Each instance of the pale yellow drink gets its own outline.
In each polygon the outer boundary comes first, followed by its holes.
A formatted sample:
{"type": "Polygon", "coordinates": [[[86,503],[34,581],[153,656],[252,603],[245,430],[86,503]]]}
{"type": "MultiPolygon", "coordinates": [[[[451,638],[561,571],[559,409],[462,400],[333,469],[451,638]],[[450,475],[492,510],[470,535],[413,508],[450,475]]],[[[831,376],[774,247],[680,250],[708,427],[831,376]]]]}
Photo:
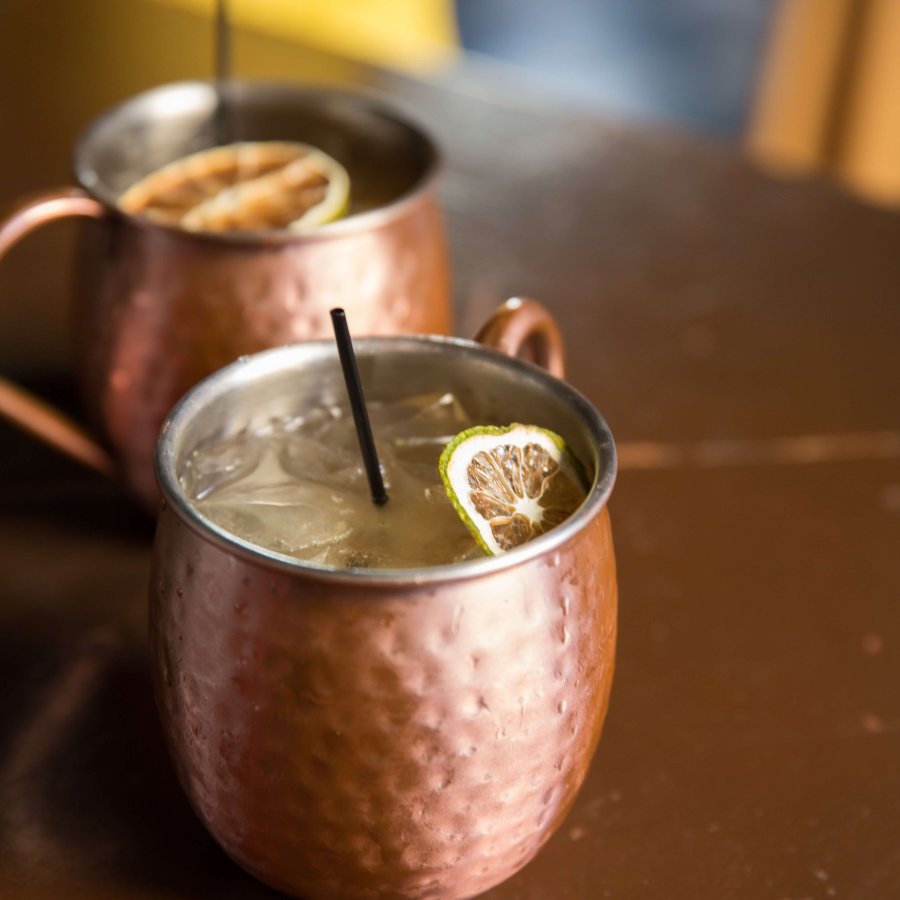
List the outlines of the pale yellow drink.
{"type": "Polygon", "coordinates": [[[432,394],[385,402],[370,402],[369,413],[390,500],[380,508],[372,503],[352,419],[348,406],[319,406],[298,417],[274,420],[252,433],[245,431],[214,444],[199,447],[192,453],[179,477],[198,512],[219,526],[245,540],[271,550],[317,564],[339,568],[418,568],[452,563],[484,556],[451,504],[439,477],[438,459],[445,444],[459,432],[476,424],[452,394],[432,394]]]}

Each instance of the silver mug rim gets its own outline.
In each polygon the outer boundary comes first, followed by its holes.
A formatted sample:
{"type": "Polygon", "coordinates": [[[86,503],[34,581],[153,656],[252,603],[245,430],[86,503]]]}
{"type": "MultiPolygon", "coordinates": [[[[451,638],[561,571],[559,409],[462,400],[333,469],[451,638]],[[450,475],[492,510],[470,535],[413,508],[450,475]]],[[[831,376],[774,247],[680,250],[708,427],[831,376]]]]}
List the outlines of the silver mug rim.
{"type": "Polygon", "coordinates": [[[235,536],[199,514],[185,496],[175,471],[175,441],[184,424],[221,392],[249,378],[284,369],[283,359],[304,351],[308,353],[317,348],[336,352],[332,340],[308,341],[280,346],[240,358],[209,376],[190,389],[173,408],[162,425],[155,452],[155,470],[163,499],[186,524],[203,538],[235,555],[269,568],[330,583],[348,583],[360,586],[412,586],[463,581],[489,575],[522,565],[556,550],[580,533],[606,506],[616,479],[617,457],[613,436],[604,418],[588,399],[566,382],[558,379],[538,366],[467,339],[427,335],[403,337],[368,337],[353,340],[357,352],[382,349],[402,351],[404,347],[451,347],[465,355],[485,357],[543,381],[562,401],[572,406],[589,428],[593,441],[595,474],[591,489],[579,509],[560,526],[516,549],[498,556],[433,567],[393,569],[340,569],[314,564],[266,549],[235,536]]]}
{"type": "Polygon", "coordinates": [[[230,89],[240,94],[255,96],[280,93],[309,99],[321,104],[338,101],[361,104],[371,112],[403,128],[423,142],[429,158],[424,172],[412,187],[389,203],[348,216],[305,233],[296,234],[284,231],[206,233],[189,231],[121,210],[115,195],[104,187],[87,160],[95,135],[113,120],[132,110],[162,102],[167,96],[181,94],[215,98],[215,86],[212,81],[190,80],[167,83],[131,96],[100,113],[83,129],[75,141],[72,157],[75,177],[80,187],[114,214],[140,229],[176,235],[182,239],[233,245],[276,246],[313,243],[380,228],[401,216],[423,195],[434,191],[443,168],[442,154],[435,140],[423,127],[395,109],[386,99],[371,89],[346,89],[334,87],[298,85],[287,81],[242,79],[234,81],[230,89]]]}

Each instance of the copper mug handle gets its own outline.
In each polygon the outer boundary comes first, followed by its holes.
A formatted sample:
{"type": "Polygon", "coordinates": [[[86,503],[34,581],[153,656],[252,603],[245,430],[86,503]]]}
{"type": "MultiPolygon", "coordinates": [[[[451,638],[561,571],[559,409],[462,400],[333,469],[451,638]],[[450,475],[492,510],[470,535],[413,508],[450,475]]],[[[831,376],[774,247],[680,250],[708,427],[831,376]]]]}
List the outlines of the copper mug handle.
{"type": "MultiPolygon", "coordinates": [[[[84,428],[61,412],[0,375],[0,415],[49,445],[90,468],[109,476],[114,474],[115,466],[111,456],[84,428]]],[[[107,215],[107,207],[79,188],[62,188],[45,193],[22,202],[0,222],[0,260],[24,237],[49,222],[73,216],[100,219],[107,215]]]]}
{"type": "Polygon", "coordinates": [[[479,343],[499,350],[512,357],[527,356],[555,377],[564,378],[565,358],[562,335],[554,317],[543,305],[533,300],[521,298],[511,298],[499,307],[480,330],[474,339],[479,343]]]}

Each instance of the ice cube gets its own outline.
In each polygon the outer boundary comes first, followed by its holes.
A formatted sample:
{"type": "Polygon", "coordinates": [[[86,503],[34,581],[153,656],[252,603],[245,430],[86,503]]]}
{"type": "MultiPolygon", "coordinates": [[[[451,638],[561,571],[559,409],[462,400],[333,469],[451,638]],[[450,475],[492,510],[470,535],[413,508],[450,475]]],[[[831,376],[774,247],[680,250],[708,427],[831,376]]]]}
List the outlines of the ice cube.
{"type": "Polygon", "coordinates": [[[362,473],[362,465],[359,449],[345,446],[342,441],[323,442],[323,440],[298,433],[286,434],[279,449],[279,461],[285,473],[297,478],[340,484],[345,477],[347,470],[357,469],[362,473]]]}
{"type": "Polygon", "coordinates": [[[379,433],[380,438],[391,441],[397,458],[406,462],[436,464],[441,452],[446,444],[468,424],[469,420],[465,410],[455,396],[450,392],[442,394],[422,395],[397,406],[403,406],[408,414],[383,428],[379,433]]]}
{"type": "Polygon", "coordinates": [[[252,486],[240,485],[218,493],[198,505],[198,509],[211,520],[249,541],[279,552],[300,556],[317,553],[323,548],[345,540],[351,535],[357,508],[354,499],[332,488],[314,483],[295,481],[252,486]]]}
{"type": "Polygon", "coordinates": [[[406,440],[414,439],[419,440],[447,435],[456,435],[469,421],[466,411],[452,392],[417,395],[400,402],[385,403],[382,417],[383,438],[401,439],[406,440]]]}
{"type": "Polygon", "coordinates": [[[219,441],[202,446],[194,450],[186,462],[180,476],[181,482],[191,500],[199,501],[233,483],[249,476],[258,466],[268,439],[244,430],[219,441]]]}

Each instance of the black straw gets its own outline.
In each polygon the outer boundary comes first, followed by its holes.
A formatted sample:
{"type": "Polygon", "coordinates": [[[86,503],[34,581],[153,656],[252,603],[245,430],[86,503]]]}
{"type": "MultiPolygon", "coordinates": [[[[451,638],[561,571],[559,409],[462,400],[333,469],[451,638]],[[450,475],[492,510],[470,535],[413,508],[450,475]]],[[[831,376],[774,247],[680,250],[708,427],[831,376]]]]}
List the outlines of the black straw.
{"type": "Polygon", "coordinates": [[[330,311],[338,350],[360,447],[368,479],[373,502],[380,506],[387,502],[388,498],[382,476],[355,355],[352,344],[344,310],[339,307],[330,311]]]}

